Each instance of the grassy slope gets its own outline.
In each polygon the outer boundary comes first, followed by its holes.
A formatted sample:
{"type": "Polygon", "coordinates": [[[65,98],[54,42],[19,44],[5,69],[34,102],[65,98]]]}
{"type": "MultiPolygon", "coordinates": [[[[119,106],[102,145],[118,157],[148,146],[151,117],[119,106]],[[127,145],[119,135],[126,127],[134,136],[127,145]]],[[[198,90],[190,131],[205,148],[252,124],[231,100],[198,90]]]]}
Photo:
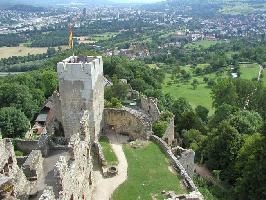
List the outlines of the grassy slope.
{"type": "Polygon", "coordinates": [[[165,155],[155,143],[149,143],[149,145],[143,148],[138,149],[134,149],[127,145],[123,147],[128,163],[128,177],[127,181],[120,185],[118,189],[113,193],[112,200],[136,200],[138,199],[143,200],[147,200],[152,199],[152,195],[156,195],[158,200],[163,198],[160,191],[175,191],[178,193],[182,193],[187,192],[181,188],[180,179],[174,174],[169,171],[168,166],[168,160],[165,155]]]}
{"type": "Polygon", "coordinates": [[[103,149],[103,151],[105,158],[107,161],[108,165],[114,165],[118,164],[118,162],[117,158],[112,149],[108,139],[103,137],[101,137],[99,141],[103,149]]]}

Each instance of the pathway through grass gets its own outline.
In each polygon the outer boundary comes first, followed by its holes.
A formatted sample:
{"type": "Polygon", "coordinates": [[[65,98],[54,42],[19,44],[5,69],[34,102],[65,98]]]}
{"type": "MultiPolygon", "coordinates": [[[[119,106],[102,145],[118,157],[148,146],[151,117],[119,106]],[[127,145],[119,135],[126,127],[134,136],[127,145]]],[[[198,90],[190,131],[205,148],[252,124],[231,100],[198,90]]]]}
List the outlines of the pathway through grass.
{"type": "Polygon", "coordinates": [[[142,148],[136,149],[132,148],[128,144],[123,146],[124,151],[127,159],[128,165],[128,177],[126,182],[119,186],[117,190],[113,193],[112,198],[114,200],[147,200],[152,199],[152,196],[156,196],[157,199],[164,199],[161,193],[163,190],[168,191],[174,191],[178,193],[184,193],[186,192],[181,185],[179,176],[178,177],[168,169],[169,164],[167,163],[169,162],[165,155],[155,143],[149,142],[147,146],[142,148]]]}

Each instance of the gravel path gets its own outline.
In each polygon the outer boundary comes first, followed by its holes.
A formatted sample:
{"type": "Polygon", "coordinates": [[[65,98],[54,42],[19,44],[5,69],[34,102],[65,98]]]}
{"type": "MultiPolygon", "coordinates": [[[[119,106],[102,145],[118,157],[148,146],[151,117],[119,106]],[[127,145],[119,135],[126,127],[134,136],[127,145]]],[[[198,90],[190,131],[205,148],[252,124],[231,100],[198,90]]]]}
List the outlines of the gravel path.
{"type": "Polygon", "coordinates": [[[128,166],[127,161],[125,155],[123,151],[122,144],[120,143],[120,139],[119,139],[115,137],[109,137],[111,144],[112,148],[118,159],[119,163],[117,167],[118,171],[118,175],[115,176],[111,178],[104,178],[100,172],[101,171],[95,171],[94,174],[95,174],[96,188],[93,195],[93,200],[108,200],[110,199],[112,194],[118,186],[124,182],[127,178],[127,168],[128,166]]]}

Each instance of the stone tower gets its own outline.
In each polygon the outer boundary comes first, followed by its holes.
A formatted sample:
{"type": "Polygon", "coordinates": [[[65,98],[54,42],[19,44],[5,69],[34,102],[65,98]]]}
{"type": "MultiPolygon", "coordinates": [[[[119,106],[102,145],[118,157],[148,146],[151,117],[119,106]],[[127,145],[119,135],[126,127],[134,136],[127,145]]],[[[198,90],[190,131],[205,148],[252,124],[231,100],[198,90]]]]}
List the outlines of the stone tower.
{"type": "Polygon", "coordinates": [[[102,56],[92,57],[82,57],[72,56],[68,58],[57,64],[57,71],[59,79],[59,91],[61,98],[61,118],[65,136],[68,139],[73,135],[80,131],[80,121],[85,110],[89,110],[89,131],[91,135],[91,139],[94,140],[101,130],[103,110],[104,108],[104,86],[103,65],[102,56]]]}

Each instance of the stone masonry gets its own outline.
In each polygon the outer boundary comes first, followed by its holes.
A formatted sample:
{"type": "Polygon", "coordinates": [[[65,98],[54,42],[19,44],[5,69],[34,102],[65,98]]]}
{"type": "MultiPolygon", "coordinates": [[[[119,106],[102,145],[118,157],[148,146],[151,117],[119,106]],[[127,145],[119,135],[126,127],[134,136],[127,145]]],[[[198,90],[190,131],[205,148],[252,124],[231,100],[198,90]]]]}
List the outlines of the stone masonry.
{"type": "Polygon", "coordinates": [[[72,200],[85,199],[91,199],[91,195],[94,185],[92,170],[91,143],[90,139],[89,124],[89,112],[85,110],[83,117],[81,118],[80,125],[79,133],[72,135],[68,145],[70,149],[69,154],[70,154],[70,158],[64,156],[60,156],[58,161],[55,166],[54,171],[54,175],[56,182],[54,188],[49,186],[45,188],[43,193],[39,199],[45,200],[43,199],[50,200],[54,199],[63,200],[68,199],[72,200]]]}
{"type": "Polygon", "coordinates": [[[14,198],[21,199],[21,200],[28,199],[28,197],[31,191],[30,183],[27,179],[23,172],[19,167],[17,164],[17,162],[14,151],[14,148],[10,139],[4,139],[0,138],[0,189],[1,187],[0,194],[0,199],[10,199],[14,198]]]}
{"type": "Polygon", "coordinates": [[[89,121],[91,136],[93,140],[94,140],[101,130],[102,120],[102,115],[104,107],[104,86],[103,65],[102,56],[92,57],[80,57],[72,56],[62,61],[57,64],[57,71],[59,79],[59,91],[61,99],[62,125],[63,124],[65,136],[66,138],[70,139],[72,135],[76,134],[79,130],[79,122],[85,110],[88,110],[90,118],[89,121]]]}

